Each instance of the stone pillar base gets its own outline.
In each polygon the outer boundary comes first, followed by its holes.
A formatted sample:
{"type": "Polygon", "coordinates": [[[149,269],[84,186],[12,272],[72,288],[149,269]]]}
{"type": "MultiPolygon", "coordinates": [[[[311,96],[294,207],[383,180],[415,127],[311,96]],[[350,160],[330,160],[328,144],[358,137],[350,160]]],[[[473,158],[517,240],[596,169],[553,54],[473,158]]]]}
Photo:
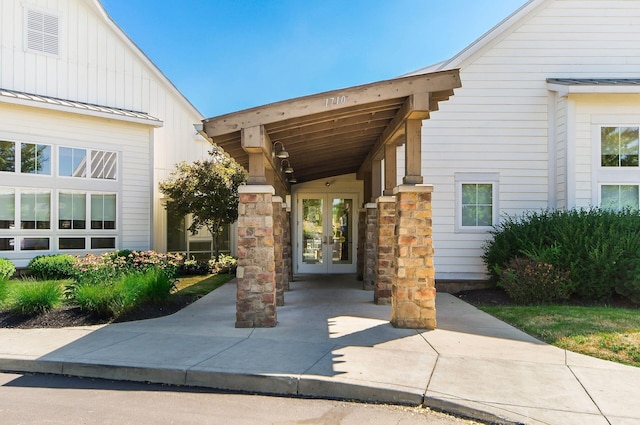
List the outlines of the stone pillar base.
{"type": "Polygon", "coordinates": [[[395,258],[392,291],[392,309],[391,322],[393,326],[400,328],[425,329],[436,329],[436,317],[435,300],[436,296],[435,281],[435,272],[433,264],[432,225],[431,196],[433,185],[401,185],[394,190],[397,199],[396,206],[396,213],[397,221],[395,230],[395,258]]]}
{"type": "Polygon", "coordinates": [[[377,199],[377,212],[376,277],[374,292],[374,302],[377,304],[387,304],[391,303],[392,295],[392,287],[394,271],[393,267],[394,263],[394,238],[396,200],[395,196],[382,196],[377,199]]]}
{"type": "Polygon", "coordinates": [[[376,279],[377,243],[377,224],[378,208],[376,203],[368,203],[365,205],[366,211],[365,238],[365,245],[364,264],[363,269],[364,275],[363,288],[367,290],[374,290],[376,279]]]}
{"type": "Polygon", "coordinates": [[[273,208],[272,197],[274,193],[273,187],[268,185],[248,185],[239,187],[238,248],[237,291],[236,304],[236,321],[235,326],[239,328],[256,327],[273,327],[277,325],[276,304],[276,291],[273,226],[273,208]]]}

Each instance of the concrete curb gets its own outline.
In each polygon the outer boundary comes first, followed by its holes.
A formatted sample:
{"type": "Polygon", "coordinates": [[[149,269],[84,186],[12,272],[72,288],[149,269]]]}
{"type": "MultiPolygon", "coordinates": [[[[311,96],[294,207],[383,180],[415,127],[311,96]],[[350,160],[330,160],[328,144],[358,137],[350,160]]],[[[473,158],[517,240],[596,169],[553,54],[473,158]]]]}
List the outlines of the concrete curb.
{"type": "Polygon", "coordinates": [[[310,377],[304,376],[243,374],[172,368],[166,369],[86,363],[23,359],[0,358],[0,371],[7,373],[34,373],[135,382],[144,382],[189,387],[207,388],[216,390],[267,395],[346,400],[360,402],[418,406],[424,406],[439,411],[492,424],[507,425],[516,425],[521,423],[509,421],[487,412],[447,400],[425,396],[414,391],[376,387],[334,381],[320,377],[310,377]]]}

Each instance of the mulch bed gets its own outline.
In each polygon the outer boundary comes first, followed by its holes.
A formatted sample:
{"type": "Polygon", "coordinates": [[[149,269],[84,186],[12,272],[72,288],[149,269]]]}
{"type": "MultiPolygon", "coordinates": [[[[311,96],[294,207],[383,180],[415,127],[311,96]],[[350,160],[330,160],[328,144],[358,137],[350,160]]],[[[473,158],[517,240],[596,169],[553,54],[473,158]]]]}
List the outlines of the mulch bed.
{"type": "Polygon", "coordinates": [[[93,325],[141,320],[155,318],[170,315],[180,310],[200,298],[199,296],[185,296],[173,295],[165,302],[158,304],[146,304],[131,312],[114,319],[84,312],[78,307],[67,306],[56,309],[47,313],[36,316],[26,316],[16,315],[8,311],[0,311],[0,328],[17,328],[22,329],[45,328],[56,328],[93,325]]]}

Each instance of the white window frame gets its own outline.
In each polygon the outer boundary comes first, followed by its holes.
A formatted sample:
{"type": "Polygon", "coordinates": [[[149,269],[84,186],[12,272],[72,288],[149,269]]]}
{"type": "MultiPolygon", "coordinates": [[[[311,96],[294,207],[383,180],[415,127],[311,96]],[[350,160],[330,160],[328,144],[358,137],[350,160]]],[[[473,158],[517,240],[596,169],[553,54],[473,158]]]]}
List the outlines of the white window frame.
{"type": "Polygon", "coordinates": [[[604,185],[640,185],[640,163],[638,167],[602,167],[601,162],[602,149],[601,132],[602,127],[640,127],[640,116],[633,116],[629,115],[616,117],[612,116],[592,116],[592,203],[601,208],[601,187],[604,185]]]}
{"type": "Polygon", "coordinates": [[[485,233],[493,230],[495,226],[499,223],[499,189],[500,173],[472,172],[468,173],[454,173],[455,187],[455,233],[485,233]],[[465,184],[492,184],[492,226],[462,226],[462,186],[465,184]]]}
{"type": "MultiPolygon", "coordinates": [[[[598,203],[598,207],[602,208],[602,186],[634,186],[638,187],[639,193],[640,196],[640,182],[636,181],[637,182],[598,182],[598,195],[597,199],[598,203]]],[[[640,200],[639,203],[638,207],[640,210],[640,200]]]]}
{"type": "Polygon", "coordinates": [[[76,179],[81,178],[79,179],[84,179],[88,178],[89,174],[89,150],[85,148],[62,145],[59,145],[57,149],[57,157],[56,176],[63,178],[76,179]],[[81,150],[85,152],[85,176],[74,176],[62,175],[60,172],[60,168],[62,163],[61,158],[62,157],[61,152],[62,148],[63,149],[81,150]]]}

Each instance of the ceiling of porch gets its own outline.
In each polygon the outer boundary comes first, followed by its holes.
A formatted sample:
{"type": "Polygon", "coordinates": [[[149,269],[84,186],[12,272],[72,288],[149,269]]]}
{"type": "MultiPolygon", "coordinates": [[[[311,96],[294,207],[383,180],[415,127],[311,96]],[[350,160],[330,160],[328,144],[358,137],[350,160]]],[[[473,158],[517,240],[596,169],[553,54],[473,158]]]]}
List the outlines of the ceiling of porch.
{"type": "Polygon", "coordinates": [[[460,85],[458,70],[453,70],[390,80],[293,99],[203,120],[203,130],[209,138],[245,168],[249,170],[249,156],[243,147],[242,139],[243,129],[262,125],[270,143],[265,148],[265,155],[270,154],[271,144],[280,141],[289,153],[289,161],[298,182],[302,182],[356,172],[368,161],[382,154],[385,143],[402,144],[405,119],[427,119],[430,111],[438,110],[438,102],[447,100],[460,85]]]}

